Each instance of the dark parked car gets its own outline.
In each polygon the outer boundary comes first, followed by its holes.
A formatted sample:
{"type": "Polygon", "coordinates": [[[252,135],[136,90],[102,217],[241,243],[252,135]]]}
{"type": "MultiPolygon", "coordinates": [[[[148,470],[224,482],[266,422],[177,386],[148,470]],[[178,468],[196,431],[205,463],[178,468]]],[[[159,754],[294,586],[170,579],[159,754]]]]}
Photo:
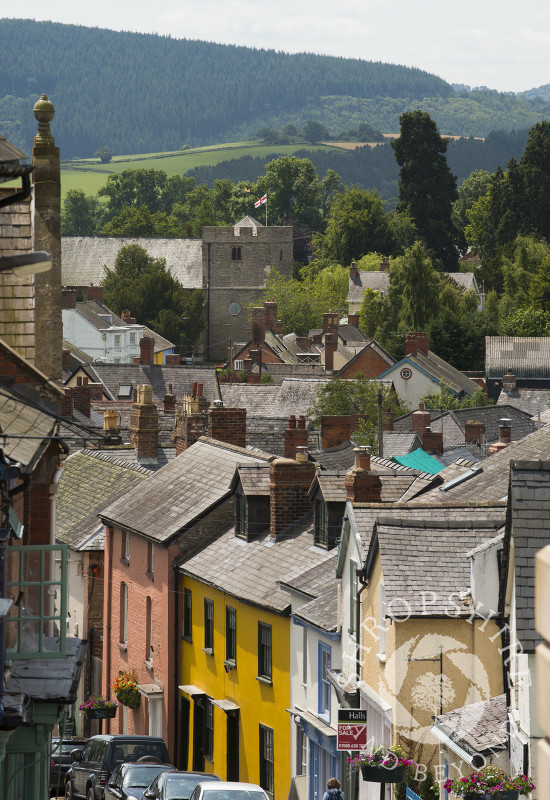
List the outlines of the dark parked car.
{"type": "Polygon", "coordinates": [[[145,790],[160,773],[175,770],[172,766],[168,764],[138,762],[134,763],[124,763],[115,767],[108,781],[104,796],[106,800],[140,800],[145,790]]]}
{"type": "Polygon", "coordinates": [[[64,738],[52,738],[51,748],[50,769],[49,790],[51,795],[64,794],[65,777],[71,763],[71,752],[76,749],[83,750],[88,740],[87,738],[73,737],[68,737],[64,738]]]}
{"type": "Polygon", "coordinates": [[[116,735],[97,735],[90,738],[84,750],[71,753],[72,763],[67,773],[65,785],[65,799],[70,800],[83,797],[87,800],[104,800],[104,791],[111,773],[118,764],[126,762],[135,762],[144,757],[153,757],[158,763],[169,764],[169,758],[165,742],[159,737],[120,734],[116,735]]]}
{"type": "Polygon", "coordinates": [[[160,774],[145,791],[141,800],[188,800],[196,786],[200,783],[208,782],[212,781],[221,782],[220,777],[212,773],[173,771],[160,774]]]}

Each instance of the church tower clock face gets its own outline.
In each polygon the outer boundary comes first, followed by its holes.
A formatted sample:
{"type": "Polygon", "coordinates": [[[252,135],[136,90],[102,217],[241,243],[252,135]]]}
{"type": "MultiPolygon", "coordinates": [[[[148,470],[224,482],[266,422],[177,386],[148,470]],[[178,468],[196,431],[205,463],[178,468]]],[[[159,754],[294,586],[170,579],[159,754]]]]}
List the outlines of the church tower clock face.
{"type": "Polygon", "coordinates": [[[235,301],[234,301],[232,302],[231,302],[228,308],[230,314],[234,316],[238,315],[242,309],[239,303],[235,301]]]}

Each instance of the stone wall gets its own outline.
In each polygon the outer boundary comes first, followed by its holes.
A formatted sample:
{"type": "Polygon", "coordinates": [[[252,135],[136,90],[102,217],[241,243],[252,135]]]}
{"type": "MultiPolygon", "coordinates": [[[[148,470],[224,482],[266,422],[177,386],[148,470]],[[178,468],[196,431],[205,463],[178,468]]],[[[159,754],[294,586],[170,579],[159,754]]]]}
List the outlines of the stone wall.
{"type": "Polygon", "coordinates": [[[230,338],[233,345],[249,342],[250,332],[248,306],[260,304],[266,280],[273,269],[287,276],[292,275],[293,243],[293,227],[209,227],[202,230],[203,275],[206,292],[206,315],[209,328],[205,334],[205,359],[210,360],[225,360],[228,355],[230,338]],[[230,307],[235,302],[240,308],[237,314],[231,313],[230,307]]]}

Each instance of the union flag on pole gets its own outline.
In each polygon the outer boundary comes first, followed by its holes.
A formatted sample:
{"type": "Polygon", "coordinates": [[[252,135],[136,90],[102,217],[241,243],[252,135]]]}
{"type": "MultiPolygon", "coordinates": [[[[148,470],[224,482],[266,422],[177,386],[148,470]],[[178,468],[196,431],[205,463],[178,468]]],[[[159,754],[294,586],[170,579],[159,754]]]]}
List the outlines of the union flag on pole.
{"type": "Polygon", "coordinates": [[[255,202],[255,208],[257,208],[266,203],[267,203],[267,194],[266,192],[259,200],[255,202]]]}

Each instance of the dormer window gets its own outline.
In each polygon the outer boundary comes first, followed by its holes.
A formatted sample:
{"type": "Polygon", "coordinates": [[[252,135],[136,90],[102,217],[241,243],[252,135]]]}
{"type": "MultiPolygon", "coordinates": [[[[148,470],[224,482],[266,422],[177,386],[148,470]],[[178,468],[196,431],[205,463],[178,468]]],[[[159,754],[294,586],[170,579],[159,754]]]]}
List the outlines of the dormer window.
{"type": "Polygon", "coordinates": [[[242,494],[235,494],[235,535],[243,538],[247,538],[247,504],[246,497],[242,494]]]}
{"type": "Polygon", "coordinates": [[[241,247],[232,247],[231,256],[232,260],[234,261],[238,261],[242,260],[242,252],[241,247]]]}
{"type": "Polygon", "coordinates": [[[315,502],[314,514],[315,518],[315,544],[326,548],[328,544],[327,523],[327,507],[326,502],[322,499],[316,499],[315,502]]]}

